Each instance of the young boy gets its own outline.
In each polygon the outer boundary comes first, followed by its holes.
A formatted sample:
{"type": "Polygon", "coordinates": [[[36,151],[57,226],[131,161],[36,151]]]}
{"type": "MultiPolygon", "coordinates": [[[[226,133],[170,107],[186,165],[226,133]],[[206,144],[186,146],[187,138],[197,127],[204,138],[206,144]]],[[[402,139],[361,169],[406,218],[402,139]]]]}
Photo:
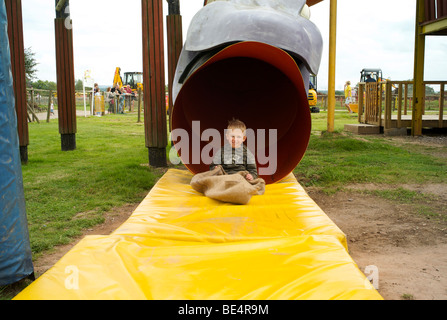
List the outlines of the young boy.
{"type": "Polygon", "coordinates": [[[248,181],[251,181],[259,177],[258,176],[255,158],[251,152],[246,147],[243,143],[246,139],[246,126],[241,120],[234,119],[229,122],[225,135],[227,143],[217,152],[210,166],[210,170],[213,170],[217,165],[221,165],[224,171],[228,174],[233,174],[242,171],[248,171],[245,177],[248,181]]]}

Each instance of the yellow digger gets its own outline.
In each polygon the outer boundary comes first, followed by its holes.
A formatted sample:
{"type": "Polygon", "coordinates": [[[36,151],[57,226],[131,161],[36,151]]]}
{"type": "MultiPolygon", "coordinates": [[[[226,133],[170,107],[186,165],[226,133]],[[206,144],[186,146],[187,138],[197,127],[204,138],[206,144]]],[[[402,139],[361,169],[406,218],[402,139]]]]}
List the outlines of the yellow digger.
{"type": "Polygon", "coordinates": [[[319,113],[320,109],[316,106],[317,104],[317,76],[313,74],[310,75],[309,86],[308,97],[308,101],[311,111],[311,113],[319,113]]]}
{"type": "Polygon", "coordinates": [[[121,76],[121,68],[117,67],[115,73],[113,83],[113,87],[115,87],[117,83],[118,85],[119,83],[120,88],[124,86],[130,85],[131,88],[133,92],[137,92],[140,87],[143,92],[143,73],[141,72],[128,72],[124,73],[124,82],[121,76]]]}

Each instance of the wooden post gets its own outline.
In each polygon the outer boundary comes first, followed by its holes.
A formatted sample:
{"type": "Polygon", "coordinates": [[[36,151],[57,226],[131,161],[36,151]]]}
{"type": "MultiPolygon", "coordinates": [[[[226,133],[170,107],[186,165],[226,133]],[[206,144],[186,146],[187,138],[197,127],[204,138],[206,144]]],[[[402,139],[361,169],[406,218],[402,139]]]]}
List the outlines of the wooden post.
{"type": "MultiPolygon", "coordinates": [[[[422,106],[422,115],[425,115],[426,99],[426,86],[424,82],[423,86],[423,90],[421,92],[423,93],[422,100],[423,101],[422,106]]],[[[422,117],[421,118],[422,120],[422,117]]]]}
{"type": "Polygon", "coordinates": [[[404,115],[407,115],[408,99],[408,83],[405,83],[405,90],[404,97],[405,95],[404,102],[404,115]]]}
{"type": "Polygon", "coordinates": [[[166,19],[167,23],[168,51],[168,93],[169,105],[168,112],[170,121],[169,122],[169,130],[172,131],[171,120],[172,119],[173,99],[172,89],[177,63],[183,46],[182,29],[182,18],[180,14],[180,5],[179,0],[167,0],[169,7],[168,15],[166,19]]]}
{"type": "Polygon", "coordinates": [[[366,96],[365,94],[366,102],[366,108],[365,113],[367,122],[365,123],[370,123],[372,118],[374,107],[374,95],[370,93],[374,92],[375,93],[373,85],[371,83],[367,83],[365,87],[366,89],[366,96]]]}
{"type": "MultiPolygon", "coordinates": [[[[365,89],[364,91],[365,84],[363,83],[359,83],[358,96],[358,119],[359,123],[362,123],[362,119],[364,108],[364,95],[365,89]]],[[[365,122],[364,120],[363,122],[365,122]]]]}
{"type": "Polygon", "coordinates": [[[329,49],[329,62],[328,101],[328,107],[327,130],[329,132],[333,132],[335,124],[335,82],[336,60],[336,38],[337,16],[337,0],[330,0],[330,26],[329,49]]]}
{"type": "Polygon", "coordinates": [[[27,103],[28,108],[28,112],[32,114],[32,119],[33,119],[32,121],[36,120],[37,123],[41,123],[40,122],[37,116],[34,111],[31,107],[29,103],[27,103]]]}
{"type": "Polygon", "coordinates": [[[48,103],[47,116],[47,120],[45,121],[49,122],[50,120],[51,109],[52,97],[52,92],[54,91],[50,90],[49,94],[48,103]]]}
{"type": "Polygon", "coordinates": [[[149,165],[156,167],[167,167],[166,153],[167,141],[167,124],[165,96],[164,46],[163,35],[163,0],[142,0],[143,69],[144,87],[144,101],[145,105],[144,110],[145,136],[146,146],[149,152],[149,165]]]}
{"type": "MultiPolygon", "coordinates": [[[[380,127],[383,124],[382,117],[383,110],[382,105],[383,94],[382,89],[382,84],[379,82],[378,84],[374,84],[375,91],[374,98],[375,103],[374,104],[374,115],[376,123],[378,122],[380,127]]],[[[385,113],[385,117],[386,119],[386,115],[385,113]]]]}
{"type": "Polygon", "coordinates": [[[136,122],[140,123],[141,121],[141,109],[142,97],[142,93],[141,88],[138,88],[138,121],[136,122]]]}
{"type": "MultiPolygon", "coordinates": [[[[388,80],[385,85],[386,90],[385,93],[385,129],[389,129],[391,128],[392,118],[392,88],[391,84],[388,80]]],[[[382,92],[381,88],[382,86],[381,84],[380,86],[380,92],[382,92]]]]}
{"type": "Polygon", "coordinates": [[[25,62],[23,32],[22,9],[21,0],[5,0],[6,9],[8,20],[8,35],[10,48],[11,62],[11,66],[13,78],[13,83],[15,99],[15,105],[17,117],[17,124],[21,162],[24,164],[28,163],[28,152],[29,138],[27,104],[26,79],[25,74],[25,62]]]}
{"type": "Polygon", "coordinates": [[[400,128],[401,128],[402,108],[402,87],[403,89],[402,83],[400,83],[398,89],[398,112],[397,127],[400,128]]]}
{"type": "Polygon", "coordinates": [[[32,111],[35,112],[35,107],[34,109],[35,104],[34,93],[34,88],[31,88],[30,93],[30,106],[32,111]]]}
{"type": "Polygon", "coordinates": [[[443,83],[441,83],[440,88],[439,109],[439,128],[442,128],[443,126],[443,114],[444,102],[445,88],[445,84],[443,83]]]}
{"type": "Polygon", "coordinates": [[[413,100],[412,121],[412,135],[417,136],[422,135],[422,118],[424,98],[424,71],[425,49],[425,36],[422,32],[421,23],[425,20],[424,0],[417,0],[415,31],[415,43],[414,66],[413,100]]]}
{"type": "MultiPolygon", "coordinates": [[[[76,117],[75,85],[73,52],[73,40],[72,23],[70,19],[69,8],[69,0],[65,0],[60,10],[56,10],[55,29],[56,58],[58,111],[59,129],[61,136],[61,145],[62,151],[76,150],[76,130],[77,132],[76,117]]],[[[62,2],[55,0],[56,6],[62,2]]]]}

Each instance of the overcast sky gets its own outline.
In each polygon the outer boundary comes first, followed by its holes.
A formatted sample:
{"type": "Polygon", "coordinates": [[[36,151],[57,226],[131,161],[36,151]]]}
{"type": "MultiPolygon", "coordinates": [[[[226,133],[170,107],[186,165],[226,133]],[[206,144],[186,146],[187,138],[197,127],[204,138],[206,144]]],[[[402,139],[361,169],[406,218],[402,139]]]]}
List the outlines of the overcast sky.
{"type": "MultiPolygon", "coordinates": [[[[415,14],[416,0],[338,0],[337,39],[336,90],[342,89],[345,81],[350,80],[354,85],[359,81],[361,69],[377,67],[382,69],[384,77],[396,80],[407,80],[413,78],[415,14]]],[[[130,71],[142,71],[141,0],[118,1],[114,0],[71,0],[70,11],[73,22],[75,77],[81,80],[85,70],[91,70],[94,80],[103,86],[112,85],[115,67],[121,67],[122,73],[130,71]]],[[[39,64],[37,78],[43,80],[56,81],[54,29],[55,1],[29,0],[22,0],[25,47],[31,47],[39,64]]],[[[447,75],[447,37],[426,37],[426,63],[425,80],[447,80],[447,75]]],[[[326,90],[328,80],[329,0],[325,0],[311,8],[311,19],[321,31],[324,43],[323,54],[318,79],[318,90],[326,90]]],[[[183,35],[185,40],[188,26],[192,18],[203,5],[203,0],[180,0],[183,23],[183,35]]],[[[167,2],[163,0],[165,16],[167,13],[167,2]]]]}

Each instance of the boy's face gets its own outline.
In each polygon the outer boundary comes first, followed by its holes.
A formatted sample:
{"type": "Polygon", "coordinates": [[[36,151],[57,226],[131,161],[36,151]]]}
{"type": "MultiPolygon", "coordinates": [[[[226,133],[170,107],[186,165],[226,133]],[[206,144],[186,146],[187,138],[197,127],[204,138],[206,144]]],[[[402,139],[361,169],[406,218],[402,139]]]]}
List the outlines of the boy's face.
{"type": "Polygon", "coordinates": [[[232,147],[233,148],[239,148],[243,143],[246,139],[245,132],[244,132],[240,129],[227,129],[226,134],[226,138],[228,142],[232,147]]]}

